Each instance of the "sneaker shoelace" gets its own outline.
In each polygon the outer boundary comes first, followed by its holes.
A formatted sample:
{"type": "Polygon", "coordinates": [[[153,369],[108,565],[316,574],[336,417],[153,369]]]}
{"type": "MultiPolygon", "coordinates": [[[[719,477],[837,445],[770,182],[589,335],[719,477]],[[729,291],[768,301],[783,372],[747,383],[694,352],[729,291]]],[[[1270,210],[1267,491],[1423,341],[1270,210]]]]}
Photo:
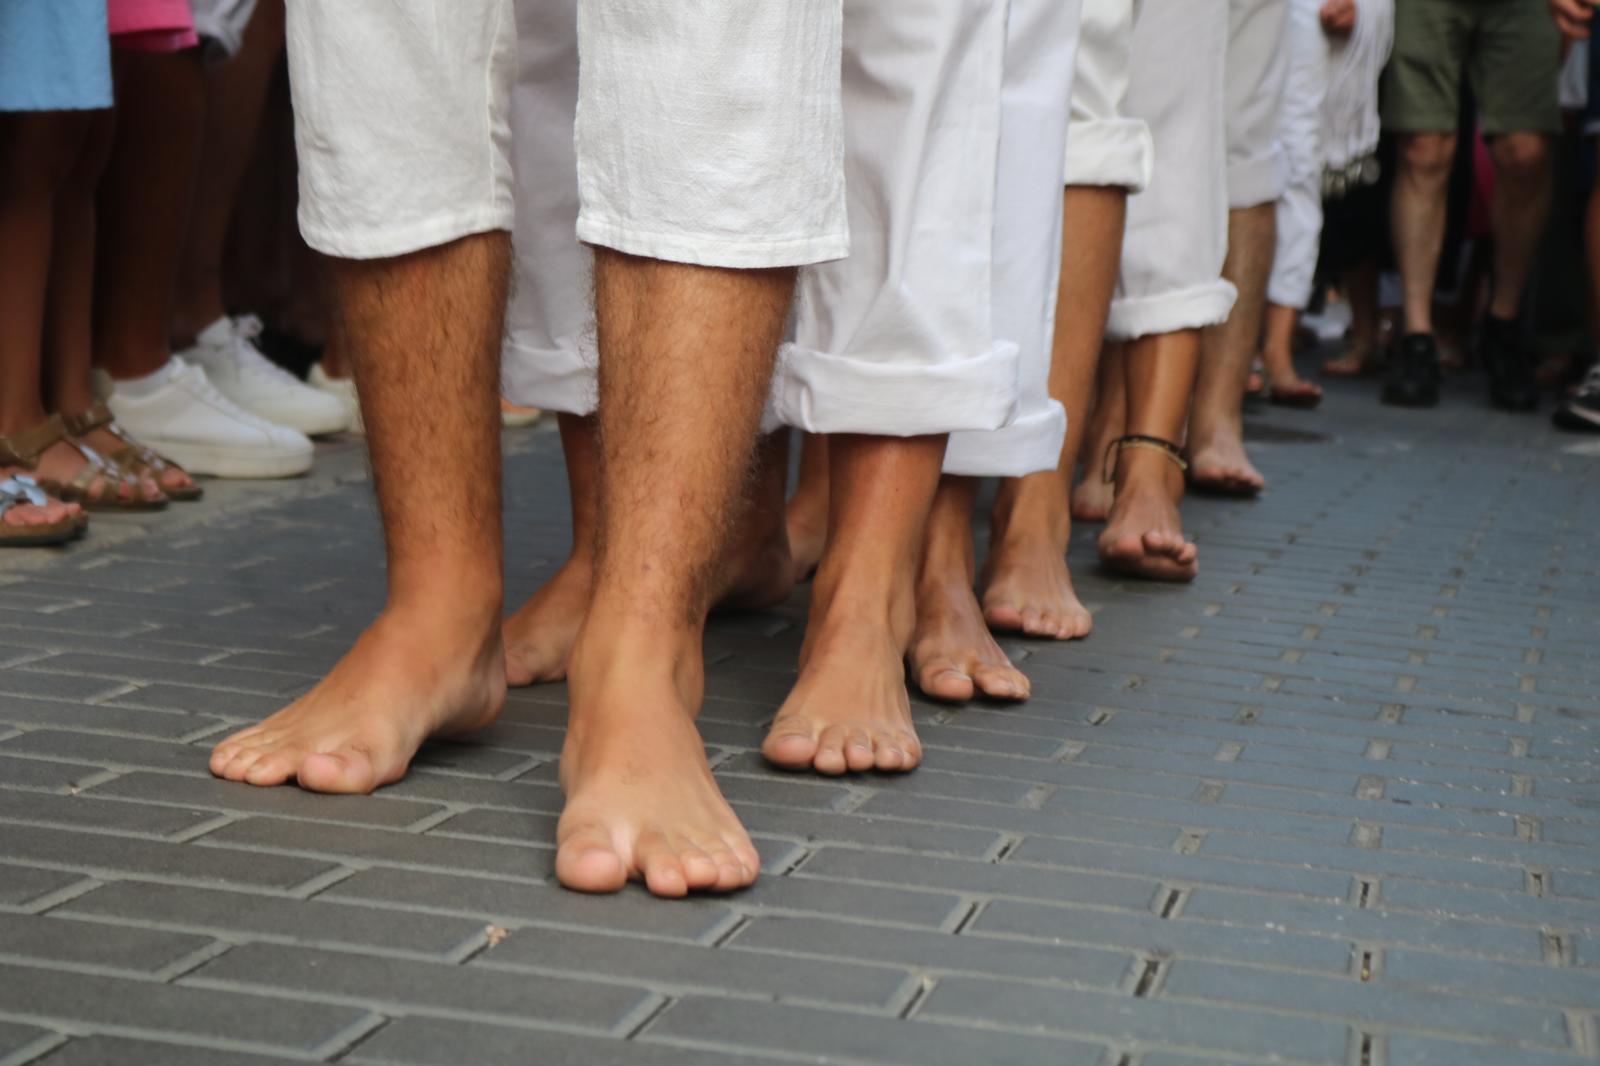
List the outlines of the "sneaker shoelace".
{"type": "Polygon", "coordinates": [[[212,407],[231,419],[256,429],[269,430],[276,428],[274,424],[246,410],[227,398],[212,384],[202,368],[174,356],[173,361],[176,365],[173,382],[207,405],[212,407]]]}
{"type": "Polygon", "coordinates": [[[254,380],[257,384],[264,384],[283,390],[290,390],[304,386],[298,378],[265,356],[254,343],[254,339],[260,335],[264,327],[259,317],[252,313],[233,318],[232,348],[243,375],[254,380]]]}

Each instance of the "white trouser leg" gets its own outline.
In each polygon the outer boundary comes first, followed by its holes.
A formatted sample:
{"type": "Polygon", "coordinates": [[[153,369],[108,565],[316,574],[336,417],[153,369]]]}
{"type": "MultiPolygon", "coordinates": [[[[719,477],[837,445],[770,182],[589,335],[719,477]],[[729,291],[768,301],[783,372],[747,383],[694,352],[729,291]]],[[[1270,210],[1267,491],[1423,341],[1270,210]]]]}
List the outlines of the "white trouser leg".
{"type": "Polygon", "coordinates": [[[1312,291],[1322,228],[1322,179],[1324,152],[1321,138],[1323,105],[1328,83],[1329,47],[1319,19],[1319,0],[1290,0],[1288,39],[1289,67],[1280,115],[1280,138],[1287,170],[1287,185],[1276,206],[1277,244],[1267,295],[1271,303],[1300,310],[1308,304],[1312,291]]]}
{"type": "Polygon", "coordinates": [[[579,90],[575,0],[516,0],[519,54],[517,78],[511,97],[516,214],[514,236],[515,274],[502,359],[503,390],[513,403],[584,416],[596,410],[597,390],[592,297],[592,254],[574,235],[580,202],[573,135],[579,90]]]}
{"type": "Polygon", "coordinates": [[[1288,51],[1285,38],[1289,0],[1230,0],[1229,25],[1225,80],[1229,207],[1246,208],[1276,201],[1282,194],[1287,181],[1287,167],[1278,138],[1280,109],[1288,66],[1288,51]]]}
{"type": "Polygon", "coordinates": [[[1148,122],[1154,145],[1153,179],[1142,194],[1129,200],[1121,270],[1106,329],[1109,339],[1127,340],[1225,322],[1235,297],[1233,286],[1220,277],[1226,252],[1228,199],[1223,84],[1228,27],[1228,0],[1144,0],[1134,27],[1133,68],[1126,103],[1127,113],[1148,122]]]}
{"type": "Polygon", "coordinates": [[[783,349],[772,395],[771,412],[784,423],[813,432],[910,436],[999,426],[1014,415],[1017,399],[1016,345],[996,341],[990,322],[990,248],[996,193],[993,180],[1004,42],[1005,0],[965,0],[909,5],[870,0],[846,0],[845,9],[844,109],[851,258],[802,271],[798,288],[794,340],[783,349]]]}
{"type": "Polygon", "coordinates": [[[1150,130],[1143,120],[1126,115],[1125,108],[1130,78],[1133,31],[1137,5],[1131,0],[1083,0],[1080,39],[1071,92],[1071,117],[1066,151],[1065,184],[1071,186],[1121,186],[1136,194],[1149,183],[1153,158],[1150,130]]]}
{"type": "Polygon", "coordinates": [[[1078,45],[1079,7],[1077,0],[1011,0],[1002,93],[993,253],[995,335],[1014,342],[1019,350],[1019,411],[1015,420],[997,431],[952,433],[945,460],[946,473],[979,476],[1020,476],[1056,467],[1066,426],[1064,408],[1049,396],[1048,386],[1060,261],[1062,196],[1061,163],[1066,153],[1073,72],[1078,45]]]}

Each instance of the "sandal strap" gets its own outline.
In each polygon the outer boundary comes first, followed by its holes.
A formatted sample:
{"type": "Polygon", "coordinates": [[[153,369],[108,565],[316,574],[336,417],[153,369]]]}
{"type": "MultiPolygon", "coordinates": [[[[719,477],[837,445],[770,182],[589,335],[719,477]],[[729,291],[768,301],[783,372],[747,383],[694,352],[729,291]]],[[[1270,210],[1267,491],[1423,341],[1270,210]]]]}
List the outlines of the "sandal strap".
{"type": "Polygon", "coordinates": [[[20,465],[33,468],[42,453],[65,436],[66,430],[60,415],[51,415],[41,423],[10,435],[0,436],[0,463],[11,465],[20,465]]]}
{"type": "Polygon", "coordinates": [[[111,423],[114,417],[105,401],[97,401],[85,411],[75,414],[62,415],[62,420],[68,434],[75,436],[82,436],[111,423]]]}
{"type": "Polygon", "coordinates": [[[1140,449],[1157,451],[1165,455],[1175,463],[1181,471],[1186,473],[1189,467],[1182,455],[1182,448],[1174,442],[1158,437],[1142,434],[1129,434],[1111,441],[1107,448],[1103,464],[1102,479],[1105,484],[1112,484],[1115,479],[1115,469],[1116,459],[1123,449],[1140,449]]]}
{"type": "Polygon", "coordinates": [[[25,475],[18,475],[0,479],[0,515],[16,506],[25,504],[44,507],[50,502],[49,498],[32,478],[25,475]]]}

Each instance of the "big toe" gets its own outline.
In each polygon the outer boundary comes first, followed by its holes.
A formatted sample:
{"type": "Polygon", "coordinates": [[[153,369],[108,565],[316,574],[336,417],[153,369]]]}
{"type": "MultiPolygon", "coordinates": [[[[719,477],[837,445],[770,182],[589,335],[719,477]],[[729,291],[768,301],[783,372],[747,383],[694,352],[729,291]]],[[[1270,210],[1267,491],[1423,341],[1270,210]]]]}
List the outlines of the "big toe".
{"type": "Polygon", "coordinates": [[[945,701],[958,702],[972,699],[975,694],[975,682],[971,675],[952,659],[940,656],[932,658],[918,664],[915,672],[918,688],[927,696],[945,701]]]}
{"type": "Polygon", "coordinates": [[[570,889],[590,893],[613,893],[621,890],[628,881],[628,869],[614,847],[609,833],[602,826],[587,826],[563,835],[558,847],[556,862],[556,872],[559,883],[570,889]]]}
{"type": "Polygon", "coordinates": [[[1025,615],[1018,605],[1009,600],[989,600],[984,605],[984,620],[991,629],[1009,631],[1025,629],[1025,615]]]}
{"type": "Polygon", "coordinates": [[[300,764],[297,775],[300,785],[312,791],[331,793],[367,793],[373,791],[380,782],[371,757],[368,753],[354,748],[345,748],[332,752],[307,755],[300,764]]]}
{"type": "Polygon", "coordinates": [[[791,718],[775,720],[762,746],[763,756],[776,765],[790,769],[810,769],[818,749],[818,740],[815,730],[804,719],[791,718]]]}

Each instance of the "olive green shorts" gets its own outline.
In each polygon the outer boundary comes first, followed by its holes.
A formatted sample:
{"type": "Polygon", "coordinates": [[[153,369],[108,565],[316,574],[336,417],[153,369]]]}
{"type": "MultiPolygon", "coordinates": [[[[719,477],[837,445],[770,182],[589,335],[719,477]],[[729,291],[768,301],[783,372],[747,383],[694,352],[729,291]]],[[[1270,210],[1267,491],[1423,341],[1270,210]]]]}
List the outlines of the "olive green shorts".
{"type": "Polygon", "coordinates": [[[1485,135],[1515,132],[1557,132],[1561,129],[1557,92],[1560,58],[1560,38],[1544,0],[1396,0],[1395,49],[1383,80],[1383,122],[1386,128],[1402,132],[1445,132],[1457,129],[1462,72],[1467,74],[1477,104],[1481,128],[1485,135]]]}

